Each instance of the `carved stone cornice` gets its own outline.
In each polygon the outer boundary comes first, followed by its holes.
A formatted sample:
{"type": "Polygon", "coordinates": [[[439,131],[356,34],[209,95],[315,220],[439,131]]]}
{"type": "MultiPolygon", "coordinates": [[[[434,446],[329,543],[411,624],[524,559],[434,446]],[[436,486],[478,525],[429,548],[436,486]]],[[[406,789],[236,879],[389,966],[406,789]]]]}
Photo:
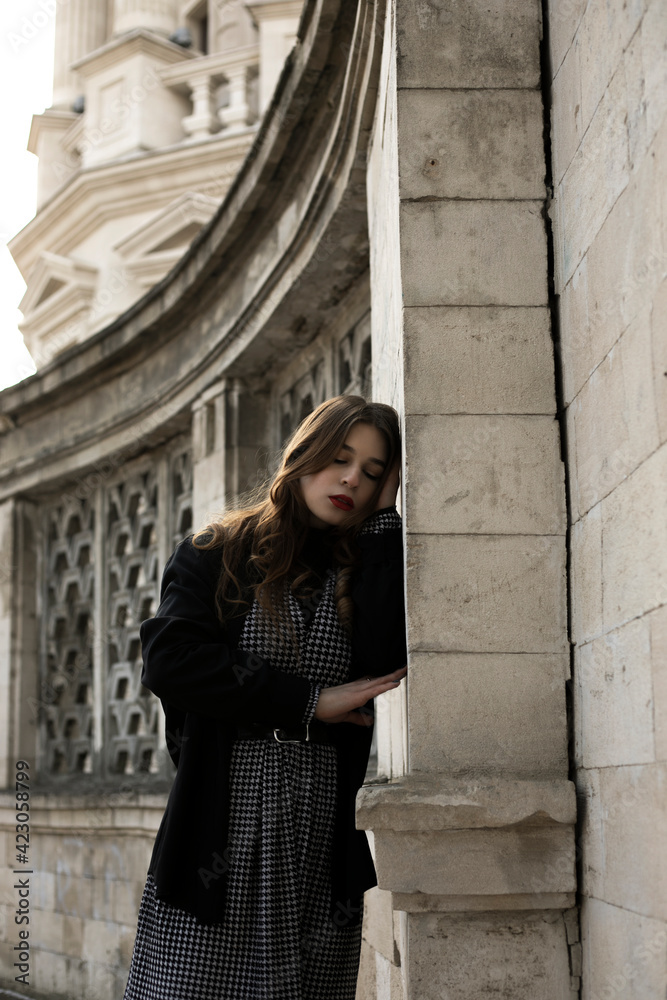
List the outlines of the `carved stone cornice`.
{"type": "Polygon", "coordinates": [[[261,375],[308,343],[324,324],[332,306],[342,298],[368,266],[365,188],[365,152],[375,101],[375,80],[379,68],[378,9],[375,5],[341,6],[338,0],[311,0],[304,8],[296,46],[287,62],[254,144],[216,216],[166,278],[132,308],[85,343],[67,351],[34,376],[0,394],[0,408],[15,419],[16,429],[5,437],[0,477],[0,496],[38,488],[90,463],[108,450],[133,445],[137,423],[150,421],[152,437],[159,441],[188,412],[197,394],[222,375],[261,375]],[[55,429],[51,416],[58,407],[61,425],[55,429]]]}

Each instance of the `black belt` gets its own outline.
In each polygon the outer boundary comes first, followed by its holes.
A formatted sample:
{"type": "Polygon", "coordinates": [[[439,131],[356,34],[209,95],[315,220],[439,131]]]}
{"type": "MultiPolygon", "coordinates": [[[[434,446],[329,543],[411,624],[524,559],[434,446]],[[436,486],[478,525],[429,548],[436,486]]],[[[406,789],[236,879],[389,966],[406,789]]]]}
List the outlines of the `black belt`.
{"type": "Polygon", "coordinates": [[[262,740],[267,739],[279,743],[304,743],[333,744],[327,726],[320,723],[308,723],[293,727],[268,727],[261,725],[237,726],[237,739],[243,740],[252,739],[262,740]]]}

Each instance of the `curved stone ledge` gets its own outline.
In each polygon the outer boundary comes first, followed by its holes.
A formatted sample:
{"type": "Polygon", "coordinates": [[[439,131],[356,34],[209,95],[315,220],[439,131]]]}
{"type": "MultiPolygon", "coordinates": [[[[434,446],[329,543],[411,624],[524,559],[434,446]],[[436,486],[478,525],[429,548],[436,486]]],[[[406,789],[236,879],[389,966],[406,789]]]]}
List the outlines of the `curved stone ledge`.
{"type": "Polygon", "coordinates": [[[297,45],[288,60],[255,142],[221,208],[172,272],[134,307],[80,347],[71,348],[42,371],[0,395],[4,431],[0,479],[0,496],[43,490],[91,467],[93,462],[120,449],[129,455],[183,430],[190,420],[190,407],[205,388],[221,376],[245,377],[255,382],[297,353],[325,327],[333,307],[368,271],[368,247],[365,189],[365,153],[376,95],[374,82],[378,61],[378,6],[341,6],[338,0],[312,0],[304,11],[297,45]]]}

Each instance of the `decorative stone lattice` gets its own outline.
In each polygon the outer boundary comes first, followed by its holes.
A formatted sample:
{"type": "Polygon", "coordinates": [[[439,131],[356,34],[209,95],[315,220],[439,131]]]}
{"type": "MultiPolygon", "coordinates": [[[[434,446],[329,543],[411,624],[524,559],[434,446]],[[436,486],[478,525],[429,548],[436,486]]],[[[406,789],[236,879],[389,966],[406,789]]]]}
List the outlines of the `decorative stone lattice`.
{"type": "Polygon", "coordinates": [[[320,360],[295,382],[280,398],[280,419],[281,441],[285,441],[304,418],[326,399],[335,394],[359,394],[370,400],[372,391],[372,368],[370,319],[368,314],[360,320],[337,344],[336,368],[332,386],[328,382],[324,357],[320,360]]]}
{"type": "Polygon", "coordinates": [[[372,371],[370,321],[366,318],[361,321],[338,343],[338,394],[359,394],[370,400],[372,389],[371,375],[372,371]]]}
{"type": "Polygon", "coordinates": [[[158,745],[159,700],[140,683],[142,666],[139,625],[156,612],[163,559],[192,526],[192,462],[188,439],[180,439],[167,455],[157,456],[151,467],[132,473],[123,481],[104,487],[104,496],[83,501],[69,500],[46,510],[44,650],[40,704],[42,724],[42,770],[49,774],[97,773],[107,775],[159,772],[158,745]],[[94,567],[96,499],[101,500],[106,519],[96,529],[104,532],[103,566],[94,567]],[[93,649],[97,639],[105,676],[104,691],[93,691],[93,649]],[[104,719],[102,759],[94,759],[94,716],[104,719]],[[96,619],[103,622],[102,635],[94,635],[95,601],[100,602],[96,619]],[[166,489],[160,497],[159,479],[166,471],[166,489]],[[105,583],[95,595],[95,576],[105,583]]]}
{"type": "Polygon", "coordinates": [[[287,391],[281,398],[281,430],[282,440],[285,441],[303,419],[326,399],[328,395],[325,374],[325,365],[323,359],[318,362],[287,391]]]}
{"type": "Polygon", "coordinates": [[[93,506],[90,502],[70,499],[46,512],[45,592],[43,645],[45,652],[42,665],[40,699],[42,730],[43,768],[49,774],[88,773],[93,769],[93,688],[92,665],[94,605],[94,583],[93,560],[95,523],[93,506]]]}
{"type": "Polygon", "coordinates": [[[192,455],[181,443],[168,457],[168,497],[160,498],[155,466],[110,489],[107,501],[107,562],[109,626],[108,631],[107,715],[108,722],[107,771],[118,774],[159,771],[158,741],[159,700],[141,684],[142,663],[139,630],[141,622],[155,613],[158,604],[161,570],[158,543],[160,519],[166,518],[169,529],[170,550],[192,529],[192,455]]]}
{"type": "Polygon", "coordinates": [[[179,448],[174,451],[170,464],[171,514],[170,523],[175,527],[172,536],[172,546],[174,546],[192,530],[193,518],[192,483],[193,473],[192,464],[192,454],[190,450],[179,448]]]}
{"type": "Polygon", "coordinates": [[[108,737],[105,742],[107,772],[122,774],[158,770],[155,758],[158,729],[158,702],[140,683],[142,665],[139,627],[142,621],[154,612],[157,602],[159,582],[158,531],[158,488],[156,469],[152,468],[110,488],[107,497],[106,552],[106,570],[108,598],[106,710],[108,737]]]}

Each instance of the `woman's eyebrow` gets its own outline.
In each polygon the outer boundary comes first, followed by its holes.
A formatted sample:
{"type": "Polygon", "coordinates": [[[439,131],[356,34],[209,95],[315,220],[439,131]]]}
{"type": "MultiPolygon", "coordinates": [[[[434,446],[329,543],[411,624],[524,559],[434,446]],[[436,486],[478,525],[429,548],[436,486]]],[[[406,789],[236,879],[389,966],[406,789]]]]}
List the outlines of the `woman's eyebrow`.
{"type": "MultiPolygon", "coordinates": [[[[372,457],[367,460],[382,467],[383,469],[386,468],[386,462],[377,458],[372,457]]],[[[346,444],[342,444],[341,448],[350,452],[356,455],[356,451],[353,447],[346,444]]]]}

